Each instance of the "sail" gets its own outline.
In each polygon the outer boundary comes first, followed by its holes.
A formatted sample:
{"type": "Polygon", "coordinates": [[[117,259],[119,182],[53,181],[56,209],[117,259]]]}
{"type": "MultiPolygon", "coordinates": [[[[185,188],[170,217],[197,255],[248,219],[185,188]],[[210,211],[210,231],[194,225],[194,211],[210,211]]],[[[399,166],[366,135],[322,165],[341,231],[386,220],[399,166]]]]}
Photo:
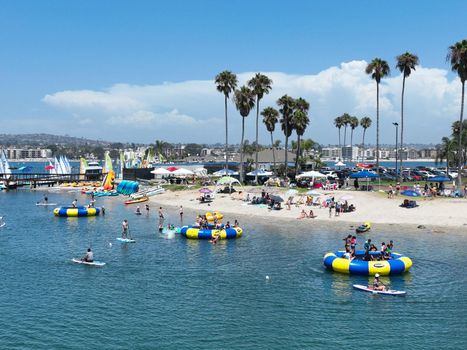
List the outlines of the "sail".
{"type": "Polygon", "coordinates": [[[105,154],[105,158],[104,173],[108,173],[113,170],[112,161],[110,157],[110,153],[108,150],[105,154]]]}
{"type": "Polygon", "coordinates": [[[2,173],[5,174],[4,177],[5,179],[9,179],[11,176],[11,171],[9,163],[4,150],[2,150],[1,153],[0,163],[2,163],[2,173]]]}
{"type": "Polygon", "coordinates": [[[125,166],[125,156],[123,151],[120,151],[120,171],[119,178],[122,179],[123,179],[123,170],[125,166]]]}
{"type": "Polygon", "coordinates": [[[71,166],[69,162],[69,161],[65,155],[64,157],[64,161],[66,169],[66,172],[67,174],[71,174],[71,166]]]}
{"type": "Polygon", "coordinates": [[[56,156],[54,159],[54,163],[55,175],[59,175],[61,174],[61,170],[59,161],[58,160],[56,156]]]}
{"type": "Polygon", "coordinates": [[[81,157],[80,160],[80,167],[79,171],[80,177],[79,175],[80,180],[86,179],[85,178],[85,173],[87,165],[86,159],[81,157]]]}

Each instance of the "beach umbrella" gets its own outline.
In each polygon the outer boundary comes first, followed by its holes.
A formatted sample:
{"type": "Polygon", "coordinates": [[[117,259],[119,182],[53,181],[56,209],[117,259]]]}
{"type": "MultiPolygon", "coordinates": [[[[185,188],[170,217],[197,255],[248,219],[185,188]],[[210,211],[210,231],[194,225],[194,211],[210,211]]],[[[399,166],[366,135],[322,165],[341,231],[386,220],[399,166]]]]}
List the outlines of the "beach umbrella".
{"type": "Polygon", "coordinates": [[[326,175],[321,173],[317,171],[309,171],[298,175],[297,178],[305,177],[318,178],[326,177],[326,175]]]}
{"type": "Polygon", "coordinates": [[[245,174],[248,176],[257,176],[255,175],[262,176],[272,176],[273,173],[265,170],[263,169],[257,169],[245,174]]]}
{"type": "Polygon", "coordinates": [[[284,199],[281,197],[277,195],[270,195],[270,199],[275,201],[276,203],[279,202],[284,202],[284,199]]]}
{"type": "Polygon", "coordinates": [[[238,172],[232,171],[234,170],[226,169],[222,169],[218,171],[217,171],[212,174],[214,176],[225,176],[238,175],[238,172]]]}
{"type": "Polygon", "coordinates": [[[50,165],[47,166],[43,169],[47,170],[50,170],[54,169],[54,166],[50,165]]]}
{"type": "Polygon", "coordinates": [[[319,196],[323,194],[315,190],[309,190],[309,191],[305,193],[308,195],[315,196],[319,196]]]}
{"type": "Polygon", "coordinates": [[[434,182],[446,182],[451,180],[451,179],[445,176],[437,176],[430,178],[427,180],[434,182]]]}
{"type": "Polygon", "coordinates": [[[240,181],[232,177],[228,176],[225,176],[221,178],[217,181],[218,186],[219,185],[233,185],[231,184],[236,183],[240,184],[240,181]]]}
{"type": "Polygon", "coordinates": [[[190,170],[184,168],[180,168],[172,172],[172,174],[181,176],[194,175],[194,172],[190,170]]]}
{"type": "Polygon", "coordinates": [[[172,173],[168,170],[164,168],[158,168],[151,171],[152,174],[161,175],[165,175],[170,174],[172,173]]]}
{"type": "Polygon", "coordinates": [[[339,161],[335,164],[333,165],[335,166],[339,166],[337,167],[346,166],[346,164],[341,161],[339,161]]]}
{"type": "Polygon", "coordinates": [[[418,197],[422,195],[420,193],[413,190],[406,190],[399,193],[402,195],[412,197],[418,197]]]}
{"type": "Polygon", "coordinates": [[[212,193],[212,192],[213,191],[208,188],[202,188],[198,191],[201,193],[207,194],[212,193]]]}
{"type": "Polygon", "coordinates": [[[169,167],[166,169],[170,172],[173,172],[177,170],[179,168],[172,166],[170,167],[169,167]]]}
{"type": "Polygon", "coordinates": [[[351,174],[350,177],[353,178],[364,178],[368,179],[377,178],[380,176],[375,173],[367,170],[362,170],[362,171],[355,173],[351,174]]]}
{"type": "Polygon", "coordinates": [[[357,162],[356,167],[361,168],[368,169],[373,167],[374,165],[374,164],[358,163],[357,162]]]}

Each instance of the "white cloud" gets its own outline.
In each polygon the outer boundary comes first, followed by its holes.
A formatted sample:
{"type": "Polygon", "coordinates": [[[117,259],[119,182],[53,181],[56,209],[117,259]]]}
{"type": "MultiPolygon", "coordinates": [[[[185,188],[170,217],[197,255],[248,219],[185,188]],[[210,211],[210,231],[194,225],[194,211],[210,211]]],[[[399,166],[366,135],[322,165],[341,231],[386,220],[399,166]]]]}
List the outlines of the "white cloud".
{"type": "MultiPolygon", "coordinates": [[[[148,142],[157,139],[182,142],[204,142],[211,143],[224,141],[224,103],[222,95],[216,91],[213,80],[200,80],[142,86],[126,84],[117,84],[105,90],[88,90],[64,91],[46,95],[42,100],[48,105],[72,114],[78,114],[87,125],[91,119],[111,128],[110,133],[117,139],[148,142]],[[128,130],[133,132],[128,137],[128,130]]],[[[364,71],[367,63],[363,61],[352,61],[309,75],[296,75],[277,72],[265,72],[273,81],[272,92],[261,101],[261,108],[268,105],[275,106],[275,101],[284,94],[307,99],[310,103],[311,124],[305,135],[325,144],[337,142],[337,132],[333,125],[333,118],[346,112],[359,117],[370,116],[374,122],[372,127],[367,133],[369,143],[374,142],[376,131],[376,84],[364,71]]],[[[449,134],[451,123],[459,117],[461,86],[458,78],[449,79],[447,70],[434,68],[418,67],[406,81],[405,120],[405,140],[409,142],[438,142],[441,137],[449,134]]],[[[383,79],[380,88],[380,134],[382,143],[394,143],[394,132],[392,122],[400,120],[400,99],[402,78],[398,71],[393,70],[393,76],[383,79]]],[[[233,105],[229,102],[229,137],[231,143],[238,143],[240,138],[240,118],[233,105]]],[[[254,110],[246,120],[246,138],[254,140],[254,110]]],[[[238,73],[239,83],[244,84],[255,72],[238,73]]],[[[261,124],[260,143],[270,142],[267,133],[261,124]]],[[[359,128],[355,133],[355,142],[360,142],[361,134],[359,128]]],[[[100,138],[107,138],[106,134],[102,134],[100,138]]],[[[275,136],[281,137],[279,130],[275,136]]]]}

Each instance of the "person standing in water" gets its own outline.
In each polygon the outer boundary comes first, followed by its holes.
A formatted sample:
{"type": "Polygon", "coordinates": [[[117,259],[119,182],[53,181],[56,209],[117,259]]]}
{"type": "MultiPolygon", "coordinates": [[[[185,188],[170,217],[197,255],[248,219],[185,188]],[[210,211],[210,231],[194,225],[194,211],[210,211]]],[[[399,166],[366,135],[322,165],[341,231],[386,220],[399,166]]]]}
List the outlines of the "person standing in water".
{"type": "Polygon", "coordinates": [[[128,236],[129,224],[127,219],[124,219],[122,223],[122,237],[123,239],[127,239],[128,236]]]}
{"type": "Polygon", "coordinates": [[[163,212],[162,207],[160,207],[158,212],[159,216],[159,223],[162,224],[163,224],[164,220],[164,216],[163,212]]]}
{"type": "Polygon", "coordinates": [[[48,199],[47,195],[44,194],[44,204],[48,204],[48,199]]]}
{"type": "Polygon", "coordinates": [[[180,219],[183,223],[183,208],[181,204],[179,210],[180,219]]]}

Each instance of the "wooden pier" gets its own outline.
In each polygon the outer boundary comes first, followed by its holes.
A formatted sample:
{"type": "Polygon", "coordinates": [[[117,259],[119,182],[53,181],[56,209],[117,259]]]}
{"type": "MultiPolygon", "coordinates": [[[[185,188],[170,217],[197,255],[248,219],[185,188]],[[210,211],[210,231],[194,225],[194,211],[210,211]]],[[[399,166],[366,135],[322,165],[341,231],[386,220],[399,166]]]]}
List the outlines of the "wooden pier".
{"type": "MultiPolygon", "coordinates": [[[[90,181],[85,179],[83,174],[63,174],[59,175],[46,173],[25,173],[23,174],[0,174],[0,182],[4,183],[7,189],[12,189],[12,188],[28,186],[32,188],[35,188],[39,186],[46,186],[51,187],[65,183],[77,182],[90,181]]],[[[101,178],[95,181],[100,181],[103,179],[101,178]]]]}

